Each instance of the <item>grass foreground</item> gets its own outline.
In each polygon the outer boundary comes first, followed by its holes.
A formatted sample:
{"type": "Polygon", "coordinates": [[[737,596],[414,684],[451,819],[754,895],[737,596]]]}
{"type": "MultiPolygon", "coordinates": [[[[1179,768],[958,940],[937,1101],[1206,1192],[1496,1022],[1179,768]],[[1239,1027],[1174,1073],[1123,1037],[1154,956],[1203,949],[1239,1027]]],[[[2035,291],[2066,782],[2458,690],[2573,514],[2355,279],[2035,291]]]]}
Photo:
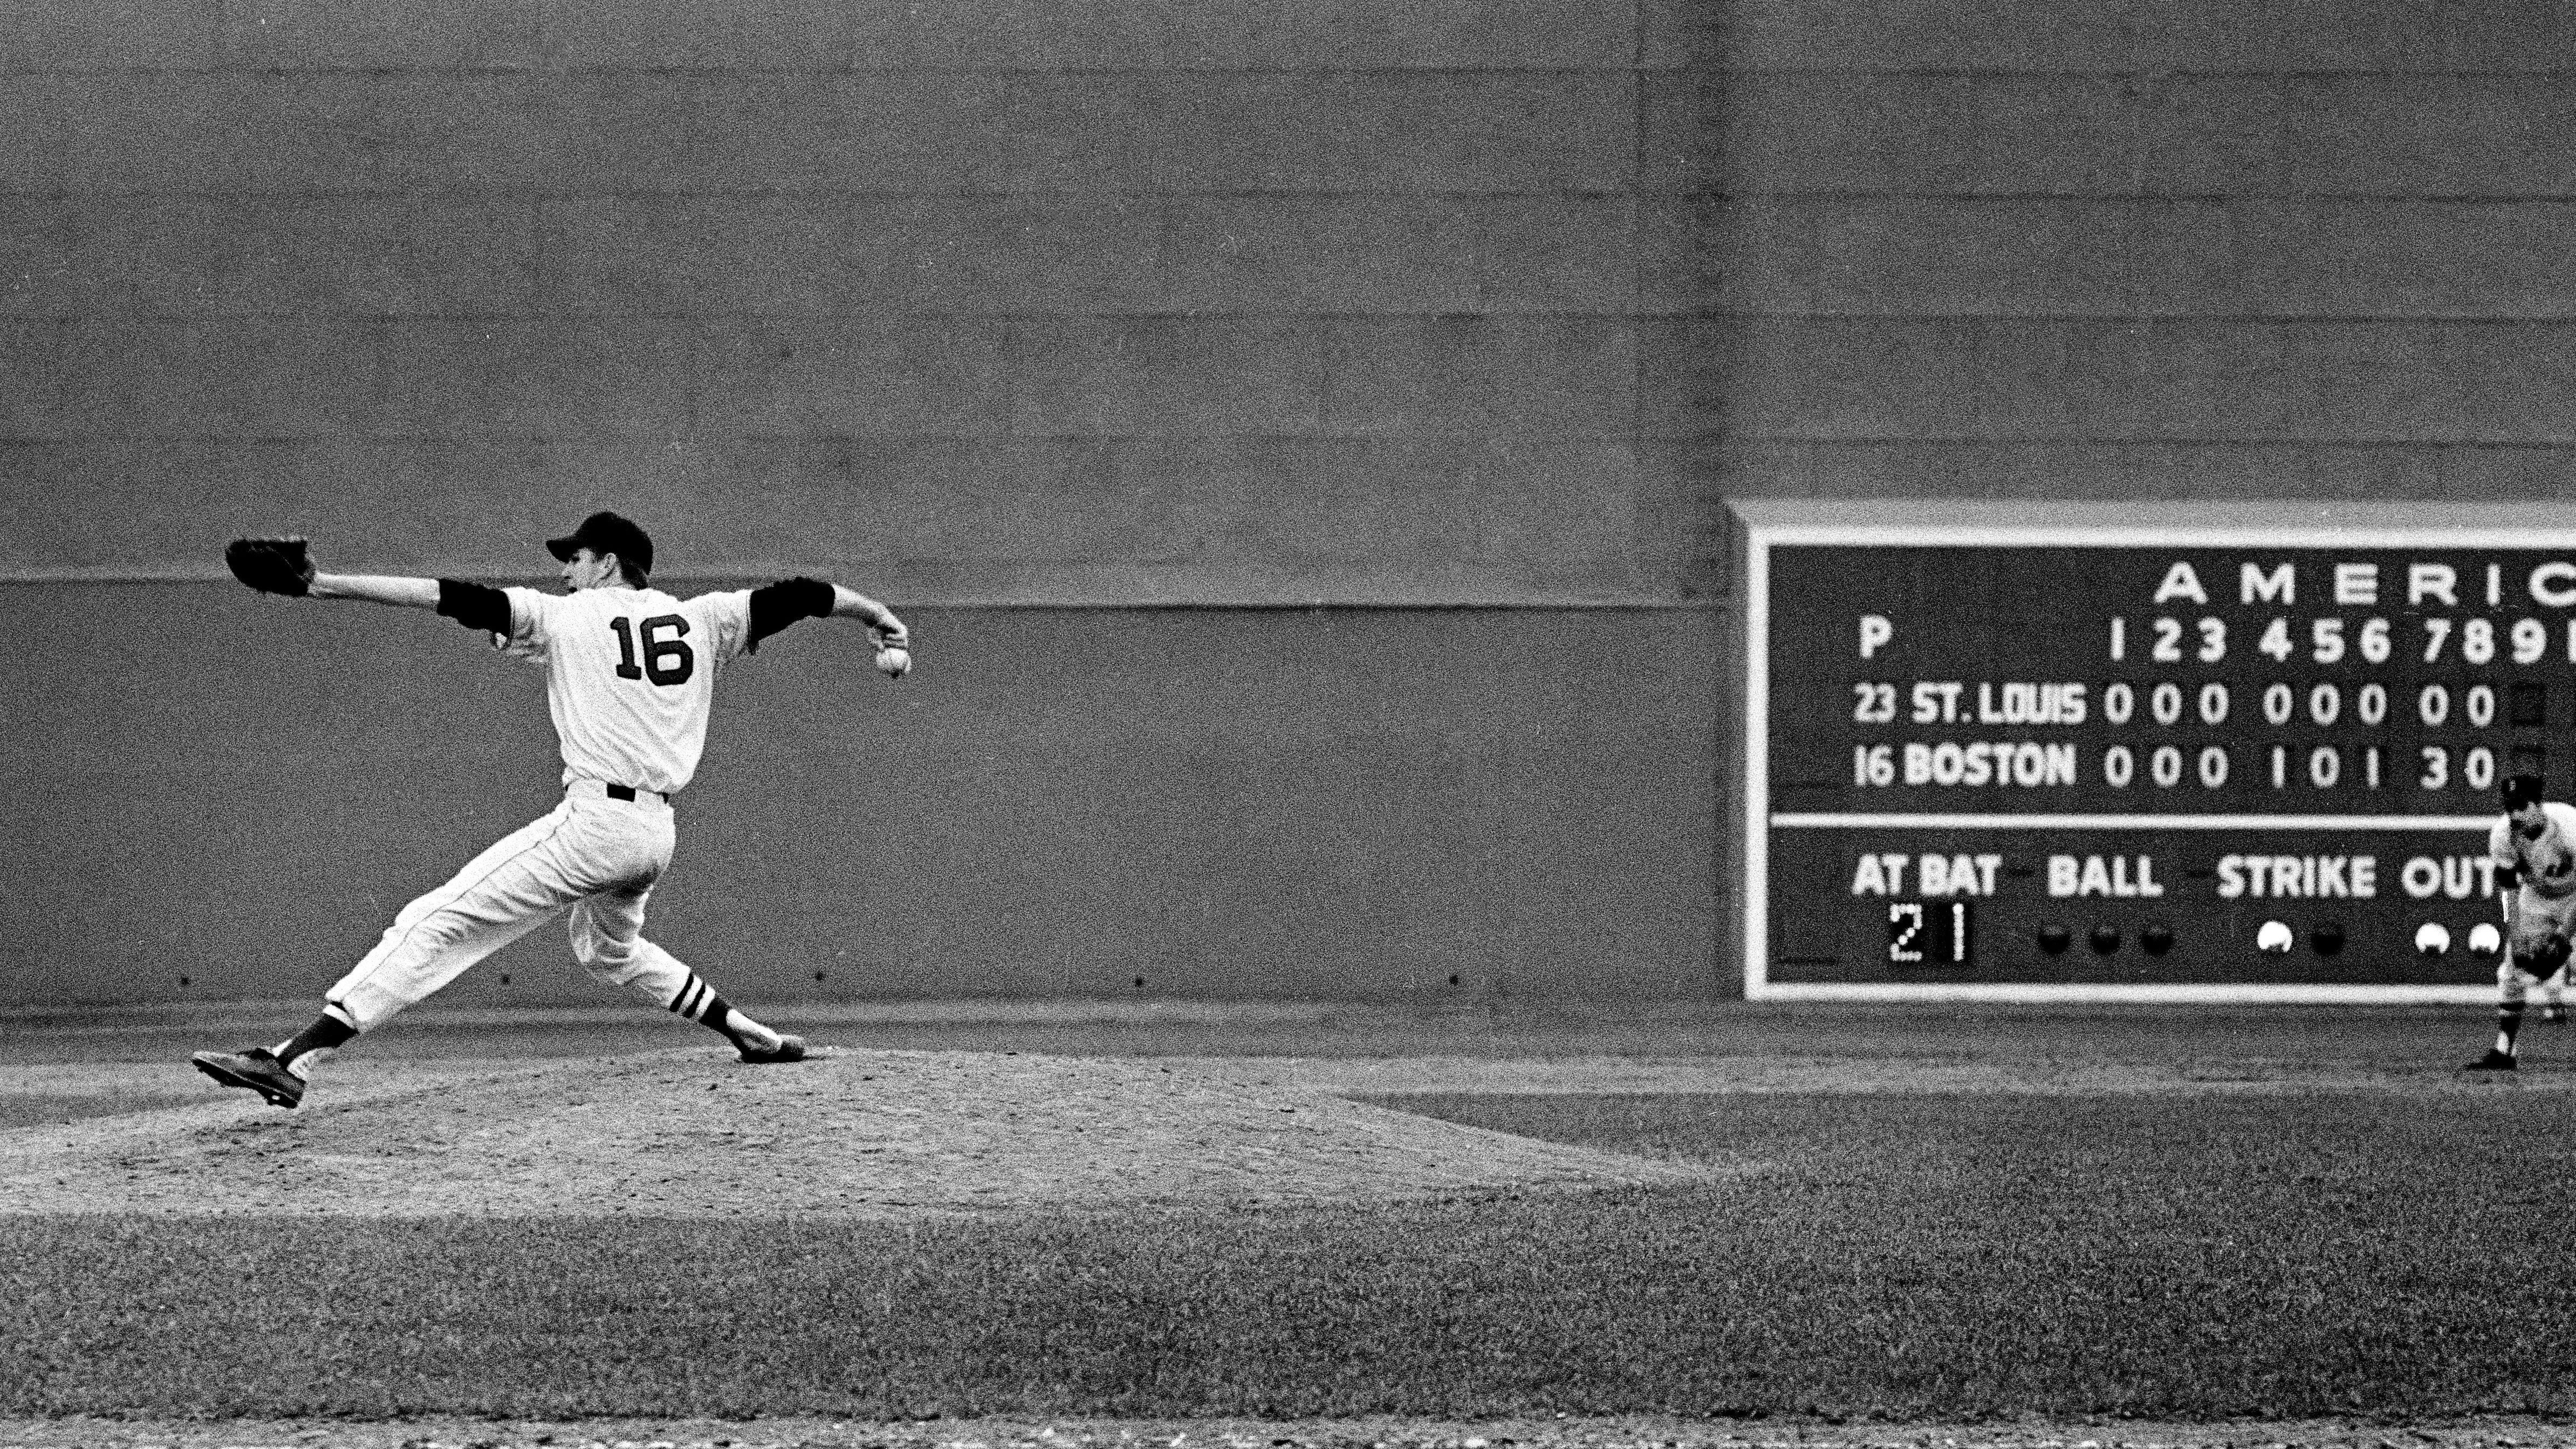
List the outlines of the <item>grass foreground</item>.
{"type": "Polygon", "coordinates": [[[2309,1092],[2190,1096],[1686,1096],[1404,1098],[1388,1104],[1535,1137],[1742,1168],[1712,1187],[1311,1209],[1079,1214],[921,1224],[448,1219],[421,1221],[0,1218],[0,1258],[17,1312],[0,1319],[0,1416],[927,1417],[1018,1415],[1499,1418],[1550,1413],[1930,1419],[2119,1415],[2167,1419],[2576,1415],[2576,1264],[2557,1227],[2571,1164],[2562,1093],[2309,1092]]]}

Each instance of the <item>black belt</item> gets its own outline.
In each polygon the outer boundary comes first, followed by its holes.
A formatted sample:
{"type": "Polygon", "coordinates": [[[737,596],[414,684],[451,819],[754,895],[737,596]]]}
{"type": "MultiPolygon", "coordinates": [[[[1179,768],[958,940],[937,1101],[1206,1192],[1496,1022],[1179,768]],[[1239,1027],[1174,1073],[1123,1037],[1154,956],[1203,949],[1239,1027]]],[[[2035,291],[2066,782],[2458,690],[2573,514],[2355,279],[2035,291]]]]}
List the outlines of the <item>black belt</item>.
{"type": "MultiPolygon", "coordinates": [[[[639,792],[635,787],[619,784],[605,784],[604,791],[609,798],[631,802],[637,799],[639,792]]],[[[653,794],[668,804],[670,796],[662,792],[644,791],[640,793],[653,794]]]]}

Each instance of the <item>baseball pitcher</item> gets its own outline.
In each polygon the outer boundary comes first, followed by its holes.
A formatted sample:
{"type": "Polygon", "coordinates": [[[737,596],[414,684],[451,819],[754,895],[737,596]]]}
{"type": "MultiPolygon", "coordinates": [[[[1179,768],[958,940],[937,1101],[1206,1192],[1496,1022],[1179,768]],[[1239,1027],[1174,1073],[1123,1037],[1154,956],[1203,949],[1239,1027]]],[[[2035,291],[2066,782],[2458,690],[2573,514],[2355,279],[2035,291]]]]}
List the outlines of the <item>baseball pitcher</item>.
{"type": "Polygon", "coordinates": [[[877,666],[897,679],[910,668],[908,628],[885,604],[842,586],[803,577],[682,600],[649,586],[653,547],[643,528],[614,512],[599,512],[546,546],[561,565],[564,596],[443,579],[318,573],[302,539],[236,539],[226,562],[243,582],[262,592],[430,609],[493,637],[496,647],[545,667],[549,710],[562,747],[564,798],[554,810],[493,845],[446,882],[404,907],[373,949],[327,992],[315,1022],[274,1047],[194,1054],[193,1065],[225,1086],[249,1089],[280,1108],[299,1105],[314,1067],[331,1051],[439,990],[476,962],[566,910],[573,955],[589,973],[725,1035],[747,1064],[802,1060],[806,1043],[768,1028],[728,1003],[686,965],[641,935],[647,901],[674,851],[671,800],[688,785],[701,756],[716,677],[726,662],[803,617],[862,619],[878,644],[877,666]]]}

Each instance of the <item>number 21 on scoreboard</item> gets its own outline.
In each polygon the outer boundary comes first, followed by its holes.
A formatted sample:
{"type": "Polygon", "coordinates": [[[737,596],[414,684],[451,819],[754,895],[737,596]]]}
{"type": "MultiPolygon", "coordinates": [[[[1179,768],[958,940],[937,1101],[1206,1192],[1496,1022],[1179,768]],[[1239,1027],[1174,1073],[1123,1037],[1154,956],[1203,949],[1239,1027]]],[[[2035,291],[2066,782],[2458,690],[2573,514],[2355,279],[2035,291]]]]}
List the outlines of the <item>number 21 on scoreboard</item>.
{"type": "Polygon", "coordinates": [[[1962,899],[1943,902],[1896,901],[1888,903],[1888,963],[1900,966],[1933,964],[1966,965],[1969,959],[1969,904],[1962,899]]]}

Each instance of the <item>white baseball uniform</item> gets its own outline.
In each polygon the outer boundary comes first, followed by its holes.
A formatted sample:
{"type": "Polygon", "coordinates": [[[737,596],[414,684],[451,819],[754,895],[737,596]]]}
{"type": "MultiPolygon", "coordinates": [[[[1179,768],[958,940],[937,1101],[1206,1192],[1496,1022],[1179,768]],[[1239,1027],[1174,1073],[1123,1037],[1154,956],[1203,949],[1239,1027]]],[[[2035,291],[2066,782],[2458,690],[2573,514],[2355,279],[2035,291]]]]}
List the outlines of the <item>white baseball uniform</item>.
{"type": "Polygon", "coordinates": [[[512,631],[494,641],[508,653],[546,666],[549,710],[561,744],[565,798],[554,810],[488,848],[444,884],[408,904],[374,948],[325,995],[363,1031],[374,1028],[555,914],[569,908],[572,951],[594,978],[629,989],[693,1020],[716,995],[688,967],[640,935],[647,899],[671,858],[675,833],[668,799],[690,783],[702,752],[716,678],[750,638],[751,591],[711,593],[683,601],[656,589],[602,585],[560,597],[525,588],[506,589],[512,631]]]}
{"type": "Polygon", "coordinates": [[[2516,871],[2519,878],[2512,909],[2517,937],[2524,935],[2524,921],[2530,920],[2537,931],[2565,933],[2571,915],[2576,915],[2576,806],[2550,800],[2540,805],[2544,823],[2539,835],[2527,838],[2516,829],[2511,815],[2500,817],[2491,828],[2488,841],[2489,854],[2498,868],[2516,871]]]}
{"type": "Polygon", "coordinates": [[[2541,803],[2544,825],[2538,836],[2526,838],[2516,829],[2512,815],[2501,816],[2489,832],[2489,855],[2500,870],[2511,869],[2520,877],[2511,899],[2507,953],[2496,973],[2506,1001],[2519,1003],[2524,987],[2555,974],[2555,967],[2536,973],[2520,968],[2515,957],[2535,954],[2552,935],[2567,936],[2576,917],[2576,806],[2553,801],[2541,803]]]}

